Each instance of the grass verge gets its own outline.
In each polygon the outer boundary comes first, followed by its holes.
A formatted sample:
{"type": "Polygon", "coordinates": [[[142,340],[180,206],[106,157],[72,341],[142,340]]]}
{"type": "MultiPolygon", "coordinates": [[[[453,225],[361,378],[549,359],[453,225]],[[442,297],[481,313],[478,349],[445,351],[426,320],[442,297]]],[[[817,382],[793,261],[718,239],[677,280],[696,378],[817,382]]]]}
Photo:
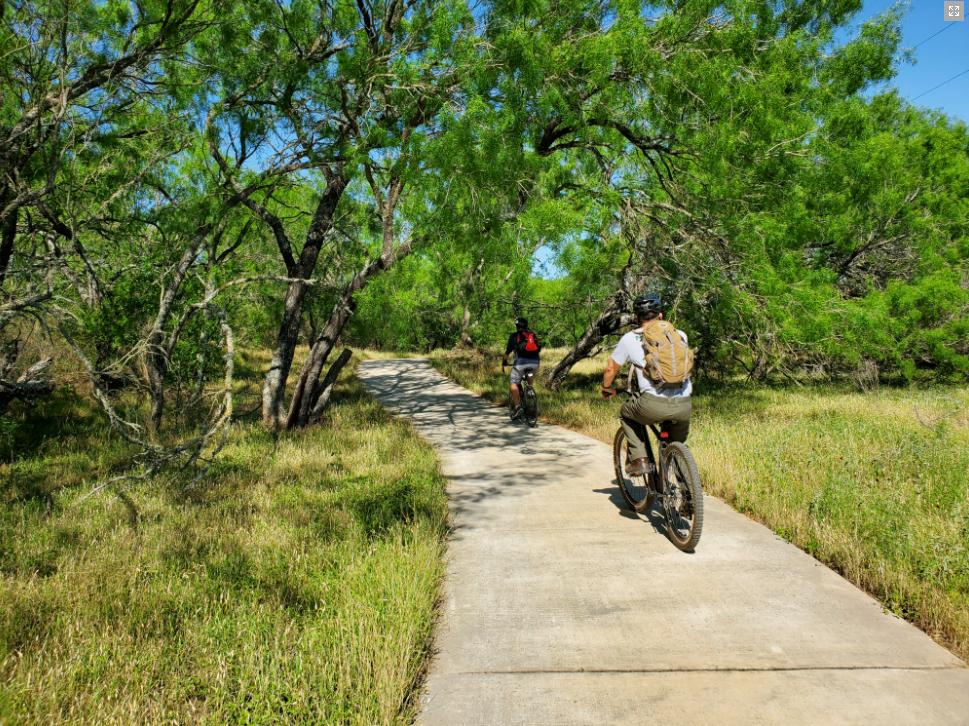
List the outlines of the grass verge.
{"type": "MultiPolygon", "coordinates": [[[[204,487],[186,500],[176,482],[161,479],[120,494],[103,494],[75,506],[94,482],[123,468],[131,453],[108,432],[101,416],[87,401],[64,389],[33,411],[5,418],[0,446],[0,724],[403,724],[412,722],[416,706],[412,699],[428,650],[443,567],[446,527],[445,485],[432,450],[364,393],[353,362],[342,374],[337,392],[322,424],[275,438],[256,423],[239,423],[204,487]]],[[[261,360],[241,356],[239,385],[257,392],[261,360]]]]}
{"type": "MultiPolygon", "coordinates": [[[[915,624],[963,659],[969,659],[969,393],[963,388],[883,389],[868,394],[837,387],[779,388],[735,386],[711,391],[702,381],[697,384],[689,443],[699,464],[705,490],[765,524],[879,599],[888,609],[915,624]]],[[[603,401],[598,394],[606,356],[577,365],[560,391],[539,393],[543,418],[611,444],[616,430],[619,403],[603,401]]],[[[500,357],[461,352],[435,355],[431,364],[451,379],[495,403],[507,402],[508,378],[500,375],[500,357]]],[[[566,351],[545,351],[542,366],[548,370],[566,351]]]]}

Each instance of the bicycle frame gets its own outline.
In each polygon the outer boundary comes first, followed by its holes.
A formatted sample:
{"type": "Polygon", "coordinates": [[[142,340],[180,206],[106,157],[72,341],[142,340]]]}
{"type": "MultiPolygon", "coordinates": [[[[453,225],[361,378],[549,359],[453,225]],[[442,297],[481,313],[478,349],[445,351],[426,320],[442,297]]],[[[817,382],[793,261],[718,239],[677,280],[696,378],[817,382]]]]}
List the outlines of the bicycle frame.
{"type": "Polygon", "coordinates": [[[520,395],[520,404],[524,401],[525,387],[526,385],[534,389],[534,385],[530,379],[533,379],[535,374],[535,368],[526,368],[525,373],[520,382],[516,384],[520,395]]]}
{"type": "Polygon", "coordinates": [[[663,457],[668,439],[668,434],[662,431],[654,424],[641,424],[635,423],[639,427],[641,437],[646,446],[648,460],[652,471],[660,475],[660,485],[655,493],[659,496],[665,496],[665,484],[667,477],[667,472],[663,457]],[[648,431],[652,432],[658,443],[658,456],[654,457],[653,446],[648,431]]]}

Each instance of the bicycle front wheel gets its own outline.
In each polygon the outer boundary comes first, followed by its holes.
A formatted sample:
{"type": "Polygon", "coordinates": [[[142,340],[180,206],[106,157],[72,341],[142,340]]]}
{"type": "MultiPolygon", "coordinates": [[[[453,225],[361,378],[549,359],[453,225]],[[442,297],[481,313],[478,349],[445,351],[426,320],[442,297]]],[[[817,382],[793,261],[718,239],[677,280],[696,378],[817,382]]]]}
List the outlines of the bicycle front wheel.
{"type": "Polygon", "coordinates": [[[700,538],[704,520],[703,496],[699,473],[694,459],[688,447],[681,442],[672,442],[665,448],[664,459],[666,479],[664,488],[663,507],[669,534],[674,545],[680,550],[689,552],[694,550],[700,538]]]}
{"type": "Polygon", "coordinates": [[[524,398],[524,408],[525,418],[528,425],[533,428],[537,426],[539,411],[537,391],[530,385],[525,387],[524,398]]]}
{"type": "Polygon", "coordinates": [[[629,461],[628,450],[628,443],[623,429],[619,427],[614,440],[614,462],[616,479],[623,498],[632,510],[638,513],[647,512],[652,506],[655,496],[654,489],[650,487],[647,474],[635,477],[631,477],[625,473],[625,464],[629,461]]]}

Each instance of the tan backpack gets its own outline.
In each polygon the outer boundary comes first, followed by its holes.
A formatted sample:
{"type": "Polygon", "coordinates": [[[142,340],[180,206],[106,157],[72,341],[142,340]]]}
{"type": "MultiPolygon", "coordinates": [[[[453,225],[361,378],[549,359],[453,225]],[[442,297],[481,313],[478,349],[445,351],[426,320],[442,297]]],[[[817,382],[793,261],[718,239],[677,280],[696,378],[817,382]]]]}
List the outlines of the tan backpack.
{"type": "Polygon", "coordinates": [[[647,365],[642,369],[645,376],[659,389],[671,389],[680,388],[688,382],[692,374],[694,361],[694,351],[690,349],[680,332],[669,322],[659,319],[655,319],[643,326],[641,340],[647,365]]]}

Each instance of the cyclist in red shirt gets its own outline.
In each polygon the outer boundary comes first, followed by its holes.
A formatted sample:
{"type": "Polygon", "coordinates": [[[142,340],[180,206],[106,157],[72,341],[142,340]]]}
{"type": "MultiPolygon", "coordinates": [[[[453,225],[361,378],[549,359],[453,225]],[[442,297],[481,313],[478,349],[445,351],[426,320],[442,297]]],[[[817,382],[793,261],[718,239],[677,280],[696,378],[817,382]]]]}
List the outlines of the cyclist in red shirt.
{"type": "Polygon", "coordinates": [[[540,355],[541,345],[537,335],[528,328],[528,321],[521,316],[515,321],[516,332],[510,335],[503,358],[502,367],[508,365],[508,354],[514,354],[510,379],[510,394],[513,407],[513,412],[511,416],[513,420],[522,414],[520,398],[519,384],[529,368],[530,383],[534,374],[540,366],[540,355]]]}

